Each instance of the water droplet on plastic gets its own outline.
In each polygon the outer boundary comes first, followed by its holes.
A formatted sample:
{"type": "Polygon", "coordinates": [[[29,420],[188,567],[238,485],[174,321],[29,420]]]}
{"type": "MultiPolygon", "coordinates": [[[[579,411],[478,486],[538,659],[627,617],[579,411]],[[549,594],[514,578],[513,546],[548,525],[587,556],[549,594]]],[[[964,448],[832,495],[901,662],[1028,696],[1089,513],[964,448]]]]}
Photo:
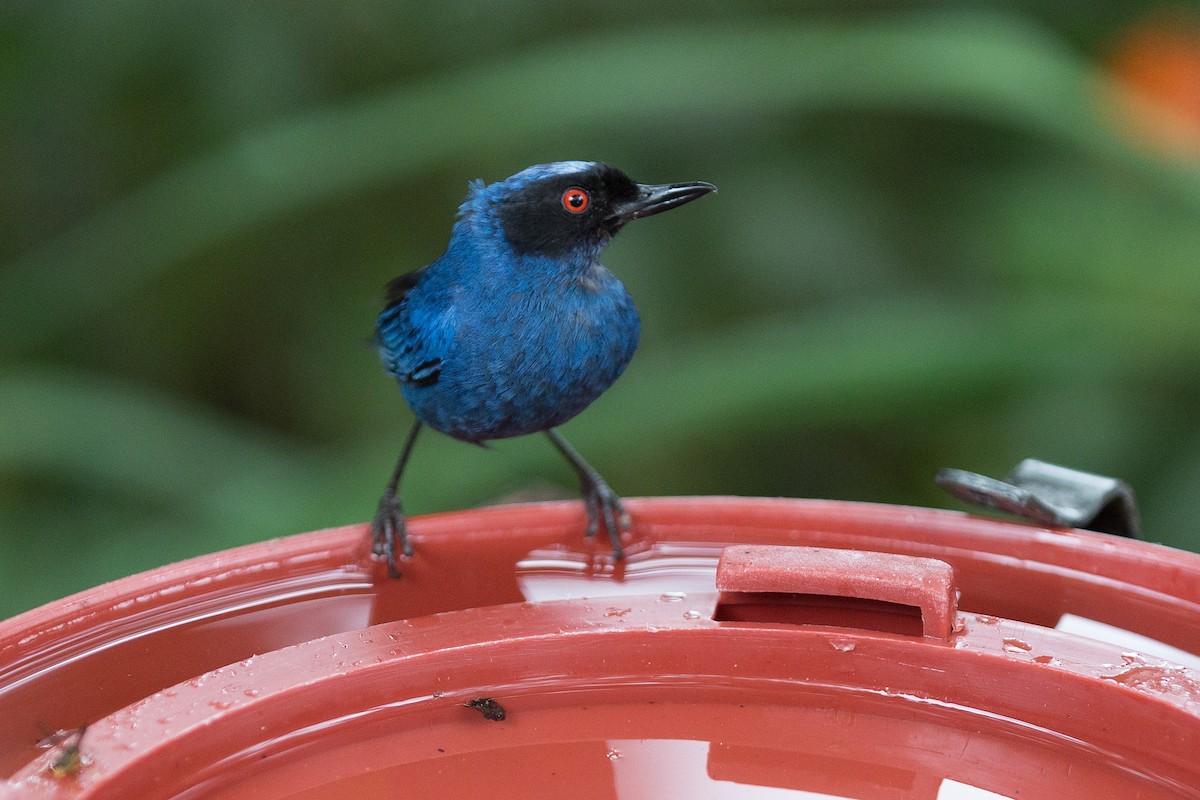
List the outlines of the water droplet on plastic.
{"type": "Polygon", "coordinates": [[[1003,650],[1010,653],[1019,653],[1028,652],[1032,649],[1032,645],[1022,640],[1013,638],[1005,638],[1003,641],[1003,650]]]}
{"type": "Polygon", "coordinates": [[[665,592],[660,595],[660,602],[680,602],[687,598],[687,594],[683,592],[665,592]]]}
{"type": "Polygon", "coordinates": [[[615,761],[622,757],[622,755],[620,751],[614,748],[607,751],[606,756],[610,761],[615,761]]]}
{"type": "Polygon", "coordinates": [[[694,610],[687,610],[683,615],[685,619],[693,620],[700,619],[704,616],[700,611],[694,610]]]}
{"type": "Polygon", "coordinates": [[[612,617],[622,617],[631,612],[631,608],[608,607],[605,612],[605,616],[612,617]]]}
{"type": "Polygon", "coordinates": [[[836,650],[840,652],[851,652],[855,649],[856,644],[853,640],[839,639],[833,639],[828,643],[836,650]]]}

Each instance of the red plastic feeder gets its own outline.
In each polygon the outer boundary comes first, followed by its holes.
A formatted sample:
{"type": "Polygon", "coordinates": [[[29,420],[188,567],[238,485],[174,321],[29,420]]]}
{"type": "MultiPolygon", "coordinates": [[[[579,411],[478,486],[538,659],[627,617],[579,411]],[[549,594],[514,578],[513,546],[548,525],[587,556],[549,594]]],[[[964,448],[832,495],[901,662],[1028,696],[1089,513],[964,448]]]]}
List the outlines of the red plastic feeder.
{"type": "Polygon", "coordinates": [[[1036,527],[923,509],[809,501],[708,498],[630,501],[640,547],[618,566],[585,548],[579,503],[528,505],[431,516],[412,521],[418,555],[395,581],[369,555],[369,536],[363,525],[296,536],[188,561],[96,588],[0,624],[0,798],[318,798],[431,797],[714,798],[1198,798],[1200,786],[1200,556],[1087,531],[1036,527]],[[55,730],[69,731],[43,751],[35,745],[55,730]]]}

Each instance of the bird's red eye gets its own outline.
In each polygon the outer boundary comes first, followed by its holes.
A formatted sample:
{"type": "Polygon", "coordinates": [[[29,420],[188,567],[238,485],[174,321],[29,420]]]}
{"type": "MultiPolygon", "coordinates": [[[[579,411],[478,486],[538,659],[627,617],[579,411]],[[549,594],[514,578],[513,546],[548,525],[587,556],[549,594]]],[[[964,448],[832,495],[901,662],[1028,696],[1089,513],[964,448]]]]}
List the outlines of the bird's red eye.
{"type": "Polygon", "coordinates": [[[586,210],[590,202],[590,198],[587,192],[579,188],[570,188],[565,191],[562,196],[562,205],[569,213],[578,214],[586,210]]]}

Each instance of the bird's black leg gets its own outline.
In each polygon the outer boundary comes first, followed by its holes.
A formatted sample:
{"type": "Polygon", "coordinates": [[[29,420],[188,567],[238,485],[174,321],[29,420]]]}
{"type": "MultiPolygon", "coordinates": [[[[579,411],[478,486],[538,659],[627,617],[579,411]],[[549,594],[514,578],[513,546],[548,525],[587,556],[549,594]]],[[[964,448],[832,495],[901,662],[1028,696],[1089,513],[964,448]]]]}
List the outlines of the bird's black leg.
{"type": "Polygon", "coordinates": [[[609,486],[594,468],[583,459],[555,428],[546,430],[546,435],[572,466],[581,480],[581,489],[589,519],[586,533],[588,537],[594,536],[603,524],[611,541],[615,560],[623,559],[622,531],[630,528],[631,520],[620,498],[609,486]]]}
{"type": "Polygon", "coordinates": [[[404,514],[397,493],[400,480],[422,425],[421,421],[416,421],[407,438],[399,457],[393,473],[380,500],[377,512],[372,523],[373,543],[373,554],[385,557],[389,574],[393,579],[400,576],[396,563],[395,545],[398,536],[403,555],[411,557],[414,551],[408,540],[404,514]]]}

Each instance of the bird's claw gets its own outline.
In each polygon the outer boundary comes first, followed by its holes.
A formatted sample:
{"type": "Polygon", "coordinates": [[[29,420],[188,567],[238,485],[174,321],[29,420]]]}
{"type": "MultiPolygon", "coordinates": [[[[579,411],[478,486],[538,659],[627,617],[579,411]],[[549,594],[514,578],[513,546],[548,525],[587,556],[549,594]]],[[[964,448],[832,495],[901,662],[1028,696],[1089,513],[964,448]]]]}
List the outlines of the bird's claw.
{"type": "Polygon", "coordinates": [[[395,578],[400,576],[396,563],[396,540],[399,539],[401,551],[405,557],[413,556],[413,548],[408,539],[405,518],[398,498],[392,495],[385,495],[380,501],[377,512],[372,523],[373,545],[372,550],[373,554],[384,558],[387,565],[389,576],[395,578]]]}
{"type": "Polygon", "coordinates": [[[588,524],[585,531],[587,537],[594,537],[602,526],[608,534],[613,550],[614,559],[620,561],[623,557],[622,533],[631,528],[631,517],[625,508],[621,499],[602,479],[584,482],[582,492],[588,516],[588,524]]]}

